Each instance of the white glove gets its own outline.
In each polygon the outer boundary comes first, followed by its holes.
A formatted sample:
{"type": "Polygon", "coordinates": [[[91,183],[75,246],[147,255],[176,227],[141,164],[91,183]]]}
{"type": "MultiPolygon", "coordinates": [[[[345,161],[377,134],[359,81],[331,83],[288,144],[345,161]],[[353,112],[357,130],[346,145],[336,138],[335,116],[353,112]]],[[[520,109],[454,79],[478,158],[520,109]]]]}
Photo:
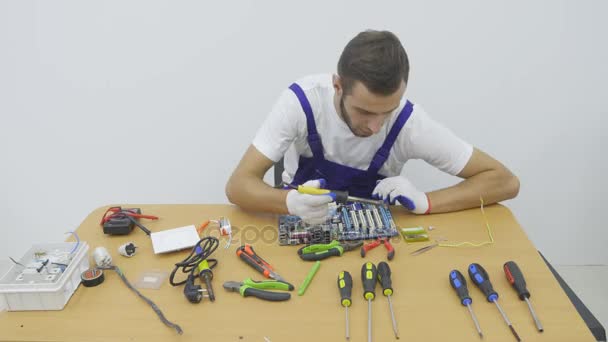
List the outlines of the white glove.
{"type": "MultiPolygon", "coordinates": [[[[295,189],[288,192],[286,200],[286,205],[290,214],[298,216],[305,222],[311,224],[316,224],[325,223],[329,215],[329,211],[328,204],[333,201],[332,197],[328,195],[317,195],[301,194],[295,189]]],[[[306,186],[320,188],[324,185],[325,180],[321,179],[308,181],[302,185],[306,186]]]]}
{"type": "Polygon", "coordinates": [[[417,190],[411,182],[406,178],[402,176],[396,176],[383,179],[384,180],[379,181],[372,193],[372,197],[383,200],[393,205],[398,202],[412,212],[416,214],[427,214],[430,209],[430,203],[428,197],[424,192],[417,190]]]}

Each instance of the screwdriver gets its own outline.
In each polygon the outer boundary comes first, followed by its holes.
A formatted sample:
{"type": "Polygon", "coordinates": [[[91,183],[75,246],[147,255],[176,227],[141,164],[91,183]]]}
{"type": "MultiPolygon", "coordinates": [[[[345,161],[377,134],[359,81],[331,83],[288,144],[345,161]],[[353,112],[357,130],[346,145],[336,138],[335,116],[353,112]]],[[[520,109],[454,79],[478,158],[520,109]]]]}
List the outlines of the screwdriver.
{"type": "Polygon", "coordinates": [[[479,334],[480,338],[484,338],[476,317],[473,311],[471,306],[472,300],[469,295],[466,280],[462,274],[457,270],[452,270],[450,273],[449,278],[451,286],[454,288],[460,299],[462,304],[467,307],[470,313],[476,328],[479,334]]]}
{"type": "Polygon", "coordinates": [[[338,282],[338,286],[341,298],[341,305],[345,308],[346,316],[346,339],[348,340],[350,339],[349,330],[349,322],[348,307],[350,307],[352,303],[351,297],[352,291],[352,278],[349,272],[345,271],[339,272],[338,282]]]}
{"type": "Polygon", "coordinates": [[[531,314],[539,332],[543,332],[544,330],[529,300],[530,294],[526,287],[526,282],[522,273],[517,264],[513,261],[509,261],[504,264],[503,268],[508,281],[516,291],[518,293],[520,300],[525,300],[529,308],[531,314]]]}
{"type": "Polygon", "coordinates": [[[493,302],[496,306],[501,314],[506,323],[517,340],[517,341],[521,341],[521,340],[508,318],[497,301],[499,296],[494,290],[487,273],[483,267],[476,263],[469,265],[468,272],[471,279],[474,283],[484,294],[489,302],[493,302]]]}
{"type": "Polygon", "coordinates": [[[378,270],[378,279],[383,289],[383,295],[387,297],[389,305],[392,321],[393,328],[396,339],[399,339],[398,331],[393,309],[391,298],[391,296],[393,293],[391,277],[391,271],[389,265],[383,261],[378,264],[377,272],[378,270]]]}
{"type": "Polygon", "coordinates": [[[300,193],[304,194],[317,195],[329,195],[337,203],[343,204],[349,202],[358,202],[384,206],[384,202],[380,200],[375,200],[364,198],[349,196],[348,191],[332,190],[299,185],[297,186],[286,183],[282,183],[285,185],[293,189],[295,189],[300,193]]]}
{"type": "Polygon", "coordinates": [[[363,294],[365,299],[368,301],[368,342],[372,342],[372,320],[371,301],[375,299],[375,288],[377,280],[377,270],[375,264],[368,262],[363,265],[361,271],[361,275],[364,292],[363,294]]]}

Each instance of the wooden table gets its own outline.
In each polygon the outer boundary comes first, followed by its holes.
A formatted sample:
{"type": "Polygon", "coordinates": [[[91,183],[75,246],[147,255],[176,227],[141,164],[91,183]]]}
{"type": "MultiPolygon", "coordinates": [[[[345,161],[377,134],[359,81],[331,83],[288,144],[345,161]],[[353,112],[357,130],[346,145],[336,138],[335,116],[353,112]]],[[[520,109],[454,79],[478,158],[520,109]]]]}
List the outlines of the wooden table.
{"type": "MultiPolygon", "coordinates": [[[[323,261],[320,269],[304,296],[297,296],[296,291],[313,264],[300,261],[296,253],[297,247],[279,246],[276,240],[276,216],[247,213],[231,205],[129,205],[143,208],[144,213],[161,216],[159,221],[142,221],[150,230],[155,231],[192,224],[196,225],[208,218],[229,217],[236,232],[231,248],[223,249],[225,238],[213,256],[220,261],[214,272],[215,302],[188,303],[183,295],[181,287],[175,288],[166,283],[158,290],[141,290],[163,310],[168,319],[180,325],[185,333],[181,335],[162,324],[152,309],[126,287],[114,272],[107,272],[105,282],[98,287],[78,289],[62,311],[36,312],[7,312],[0,314],[0,341],[265,341],[265,337],[270,341],[342,341],[345,337],[344,308],[340,307],[336,282],[338,271],[347,270],[354,276],[353,305],[350,309],[351,341],[367,340],[367,304],[362,297],[360,272],[363,260],[357,251],[323,261]],[[278,273],[297,287],[288,302],[272,303],[226,291],[222,288],[223,282],[231,280],[240,281],[248,277],[261,280],[261,276],[235,256],[235,249],[244,241],[252,243],[259,254],[275,266],[278,273]],[[265,241],[256,232],[266,232],[265,241]]],[[[449,271],[455,268],[465,274],[469,263],[477,262],[486,268],[500,297],[499,301],[523,341],[595,341],[592,335],[520,226],[506,207],[496,205],[485,208],[496,241],[494,245],[476,248],[437,248],[418,256],[410,256],[410,252],[424,246],[424,242],[407,244],[399,237],[392,239],[396,252],[395,259],[389,263],[393,272],[393,303],[402,341],[479,341],[478,337],[466,307],[462,306],[448,282],[449,271]],[[515,260],[524,272],[532,295],[531,300],[545,329],[543,333],[537,332],[525,302],[520,301],[505,279],[501,266],[508,260],[515,260]]],[[[78,229],[78,235],[92,247],[106,246],[116,263],[133,283],[143,271],[158,269],[168,272],[190,252],[185,251],[164,255],[154,255],[149,237],[137,229],[127,236],[105,236],[98,224],[106,206],[91,212],[78,229]],[[117,254],[117,246],[132,240],[139,248],[137,254],[130,259],[117,254]]],[[[432,238],[444,237],[452,241],[483,241],[488,238],[480,209],[440,215],[414,216],[394,207],[393,212],[398,227],[433,226],[432,238]]],[[[488,303],[477,289],[470,285],[473,307],[487,341],[515,341],[494,304],[488,303]]],[[[377,286],[377,297],[373,304],[373,336],[375,341],[394,341],[387,300],[377,286]]],[[[381,246],[369,252],[365,260],[377,263],[386,259],[386,251],[381,246]]],[[[216,228],[208,227],[205,234],[218,235],[216,228]]]]}

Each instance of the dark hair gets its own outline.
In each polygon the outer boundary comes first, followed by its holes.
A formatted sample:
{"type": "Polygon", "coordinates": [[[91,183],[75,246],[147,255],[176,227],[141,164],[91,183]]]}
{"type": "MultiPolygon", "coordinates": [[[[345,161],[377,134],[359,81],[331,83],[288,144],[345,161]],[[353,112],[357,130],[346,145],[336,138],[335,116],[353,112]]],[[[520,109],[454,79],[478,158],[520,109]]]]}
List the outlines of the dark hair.
{"type": "Polygon", "coordinates": [[[342,80],[343,89],[345,94],[349,94],[355,82],[360,81],[373,93],[381,95],[390,95],[399,89],[402,79],[407,85],[409,70],[409,63],[407,55],[397,36],[388,31],[380,31],[368,30],[358,34],[345,46],[338,63],[338,74],[342,80]]]}

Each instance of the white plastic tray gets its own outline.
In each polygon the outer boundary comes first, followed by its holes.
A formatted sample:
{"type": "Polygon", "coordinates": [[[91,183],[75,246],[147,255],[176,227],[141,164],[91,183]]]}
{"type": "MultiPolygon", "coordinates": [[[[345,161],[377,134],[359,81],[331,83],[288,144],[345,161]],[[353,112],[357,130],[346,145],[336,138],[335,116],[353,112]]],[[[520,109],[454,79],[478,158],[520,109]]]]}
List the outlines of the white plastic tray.
{"type": "MultiPolygon", "coordinates": [[[[13,265],[9,271],[0,279],[0,309],[4,305],[8,311],[49,310],[62,310],[81,282],[80,274],[89,268],[89,260],[87,253],[89,248],[86,242],[81,241],[72,255],[67,267],[62,272],[58,272],[57,266],[49,263],[49,267],[45,267],[40,273],[33,268],[28,268],[18,265],[13,265]]],[[[34,245],[19,261],[23,265],[30,266],[36,262],[36,253],[47,252],[47,256],[66,255],[76,246],[76,242],[59,243],[34,245]]],[[[49,258],[44,256],[37,259],[49,258]]]]}

